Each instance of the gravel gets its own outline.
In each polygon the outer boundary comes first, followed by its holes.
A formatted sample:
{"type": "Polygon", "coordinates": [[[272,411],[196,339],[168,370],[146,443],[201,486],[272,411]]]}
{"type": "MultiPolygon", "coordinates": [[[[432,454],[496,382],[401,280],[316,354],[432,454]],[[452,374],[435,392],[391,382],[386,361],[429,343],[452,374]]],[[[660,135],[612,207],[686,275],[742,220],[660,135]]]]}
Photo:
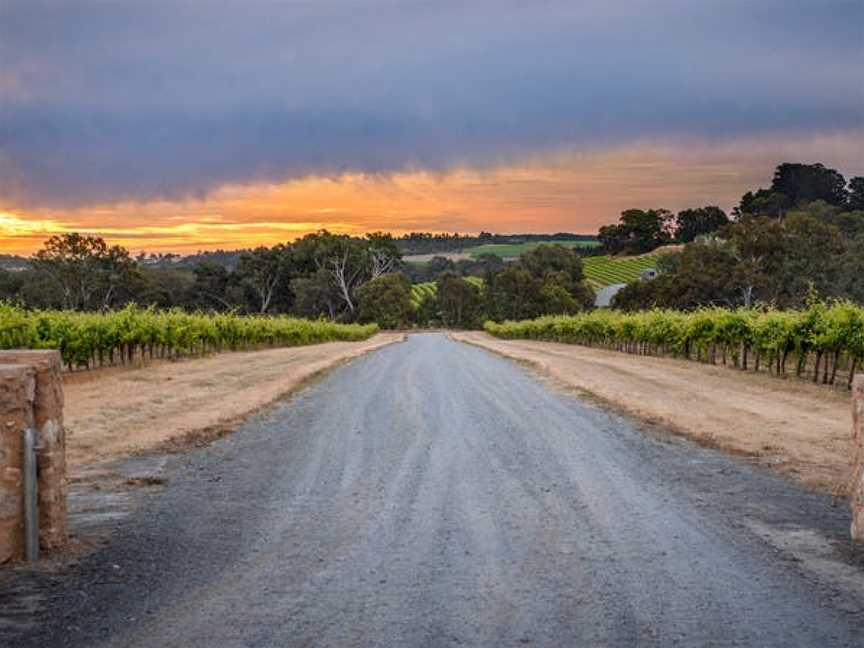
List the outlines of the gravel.
{"type": "Polygon", "coordinates": [[[512,645],[579,646],[864,646],[863,575],[844,541],[849,517],[826,498],[744,462],[656,431],[554,389],[517,364],[438,334],[423,334],[382,349],[335,370],[288,401],[203,450],[169,458],[160,476],[167,484],[146,496],[139,511],[118,523],[109,546],[86,559],[48,591],[43,621],[15,646],[61,647],[508,646],[512,645]],[[819,560],[806,552],[819,545],[819,560]]]}

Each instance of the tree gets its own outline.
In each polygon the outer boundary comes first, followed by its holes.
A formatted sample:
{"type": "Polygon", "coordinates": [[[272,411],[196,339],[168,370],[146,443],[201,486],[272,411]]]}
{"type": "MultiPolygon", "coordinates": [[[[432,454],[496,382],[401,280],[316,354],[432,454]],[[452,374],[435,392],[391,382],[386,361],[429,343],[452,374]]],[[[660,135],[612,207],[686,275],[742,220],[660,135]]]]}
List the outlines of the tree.
{"type": "Polygon", "coordinates": [[[192,289],[198,302],[205,308],[227,311],[235,308],[236,303],[229,295],[229,287],[231,280],[231,275],[225,267],[213,261],[204,261],[193,268],[194,282],[192,289]]]}
{"type": "Polygon", "coordinates": [[[60,288],[62,295],[62,307],[73,310],[104,309],[113,306],[119,289],[123,283],[131,281],[136,276],[137,268],[127,249],[117,246],[110,246],[100,237],[72,233],[52,236],[34,256],[32,262],[33,268],[52,278],[60,288]]]}
{"type": "Polygon", "coordinates": [[[599,229],[598,238],[603,245],[610,254],[640,254],[648,252],[671,242],[672,214],[668,210],[662,209],[630,209],[623,212],[617,224],[604,226],[599,229]]]}
{"type": "Polygon", "coordinates": [[[697,242],[686,245],[681,252],[663,257],[658,262],[659,276],[652,281],[656,296],[656,305],[663,307],[689,309],[705,306],[731,306],[743,303],[744,295],[734,280],[740,262],[728,245],[713,241],[709,242],[697,242]]]}
{"type": "Polygon", "coordinates": [[[844,177],[837,170],[826,168],[823,164],[782,163],[776,167],[770,188],[746,192],[734,212],[737,217],[758,216],[766,216],[783,220],[787,210],[816,201],[823,201],[830,205],[841,206],[846,203],[848,194],[844,177]]]}
{"type": "Polygon", "coordinates": [[[569,284],[570,288],[584,280],[584,275],[582,261],[578,254],[573,249],[558,245],[539,245],[534,248],[525,252],[520,256],[519,264],[536,278],[543,278],[553,275],[569,284]]]}
{"type": "Polygon", "coordinates": [[[366,238],[369,252],[369,278],[373,280],[385,274],[390,273],[397,269],[401,261],[401,255],[391,234],[379,232],[369,234],[366,238]]]}
{"type": "Polygon", "coordinates": [[[374,233],[365,238],[358,238],[345,235],[336,235],[323,230],[318,233],[307,235],[293,244],[295,260],[299,273],[308,276],[314,274],[328,277],[335,288],[338,298],[337,314],[344,313],[349,319],[354,317],[356,308],[356,291],[363,283],[395,269],[401,257],[390,234],[374,233]]]}
{"type": "Polygon", "coordinates": [[[786,255],[784,231],[781,222],[764,217],[757,217],[726,227],[719,232],[719,236],[729,242],[729,249],[737,261],[734,270],[729,279],[739,292],[742,305],[746,307],[752,306],[758,297],[765,301],[771,301],[775,292],[772,280],[786,255]]]}
{"type": "Polygon", "coordinates": [[[658,283],[657,279],[651,280],[638,279],[627,284],[614,294],[610,303],[611,308],[630,312],[650,309],[658,305],[657,290],[658,283]]]}
{"type": "Polygon", "coordinates": [[[241,254],[233,277],[253,294],[254,310],[260,313],[266,313],[270,308],[280,286],[288,287],[290,266],[290,250],[283,245],[277,245],[271,248],[261,247],[241,254]]]}
{"type": "Polygon", "coordinates": [[[843,176],[836,170],[827,168],[822,164],[782,163],[776,168],[772,182],[771,191],[786,196],[791,207],[819,200],[823,200],[829,204],[839,206],[845,204],[847,197],[846,182],[843,176]]]}
{"type": "Polygon", "coordinates": [[[781,220],[789,206],[789,199],[783,194],[760,188],[756,192],[748,191],[742,197],[739,206],[734,209],[733,213],[736,218],[741,219],[748,217],[768,217],[781,220]]]}
{"type": "Polygon", "coordinates": [[[864,177],[854,177],[849,181],[848,192],[848,198],[847,207],[851,210],[864,210],[864,177]]]}
{"type": "Polygon", "coordinates": [[[388,273],[375,278],[364,284],[357,290],[358,306],[358,320],[362,322],[375,322],[383,329],[395,329],[404,327],[410,320],[413,313],[411,298],[411,284],[405,276],[399,273],[388,273]]]}
{"type": "Polygon", "coordinates": [[[293,311],[298,316],[311,318],[328,317],[335,320],[339,317],[342,298],[328,270],[322,268],[308,275],[294,278],[290,284],[291,291],[294,296],[293,311]]]}
{"type": "Polygon", "coordinates": [[[716,206],[708,206],[694,209],[686,209],[678,213],[675,222],[675,237],[677,241],[685,243],[693,241],[699,236],[713,233],[730,222],[729,218],[723,210],[716,206]]]}
{"type": "Polygon", "coordinates": [[[487,273],[486,283],[487,307],[489,315],[494,319],[525,319],[547,314],[568,314],[592,307],[594,300],[593,292],[585,285],[581,258],[574,250],[558,245],[539,245],[521,256],[517,263],[509,265],[498,272],[487,273]]]}
{"type": "Polygon", "coordinates": [[[847,246],[839,229],[819,218],[804,213],[788,215],[785,225],[784,255],[775,279],[776,289],[775,301],[782,306],[802,306],[809,289],[814,289],[820,296],[829,297],[838,296],[838,284],[841,273],[840,263],[847,246]]]}
{"type": "Polygon", "coordinates": [[[143,305],[153,305],[160,308],[175,308],[194,309],[196,305],[195,282],[196,276],[191,270],[168,268],[142,268],[142,274],[144,285],[141,292],[134,297],[134,301],[143,305]]]}
{"type": "Polygon", "coordinates": [[[444,273],[437,278],[437,303],[442,322],[445,326],[457,328],[476,328],[481,323],[482,311],[482,301],[479,288],[452,273],[444,273]]]}
{"type": "Polygon", "coordinates": [[[60,284],[47,274],[29,267],[22,270],[0,270],[0,300],[9,302],[18,303],[33,308],[63,308],[63,296],[60,284]]]}
{"type": "Polygon", "coordinates": [[[847,250],[839,262],[838,294],[842,296],[864,304],[864,282],[862,278],[864,274],[864,232],[855,239],[849,242],[847,250]]]}
{"type": "Polygon", "coordinates": [[[537,282],[530,272],[518,264],[510,264],[501,271],[497,273],[489,275],[486,280],[487,310],[491,318],[497,320],[502,320],[506,319],[515,320],[527,319],[535,316],[537,312],[537,282]]]}

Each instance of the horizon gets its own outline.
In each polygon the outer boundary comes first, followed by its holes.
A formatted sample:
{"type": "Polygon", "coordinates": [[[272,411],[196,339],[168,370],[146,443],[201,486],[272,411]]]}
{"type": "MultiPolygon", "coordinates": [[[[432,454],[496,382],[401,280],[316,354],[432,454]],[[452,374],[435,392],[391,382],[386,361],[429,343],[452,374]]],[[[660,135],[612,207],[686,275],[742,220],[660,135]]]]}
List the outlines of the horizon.
{"type": "Polygon", "coordinates": [[[200,2],[109,5],[88,2],[40,3],[13,0],[0,7],[0,213],[0,253],[31,254],[51,235],[74,231],[101,236],[132,251],[189,253],[270,245],[322,229],[349,234],[392,232],[594,233],[629,208],[683,209],[714,204],[729,212],[745,191],[769,185],[775,165],[785,161],[824,164],[848,177],[864,175],[864,43],[857,25],[864,23],[864,4],[840,1],[825,5],[733,2],[711,7],[673,0],[610,8],[599,2],[551,2],[540,8],[511,3],[416,5],[375,2],[299,4],[247,3],[242,8],[213,0],[202,13],[200,2]]]}

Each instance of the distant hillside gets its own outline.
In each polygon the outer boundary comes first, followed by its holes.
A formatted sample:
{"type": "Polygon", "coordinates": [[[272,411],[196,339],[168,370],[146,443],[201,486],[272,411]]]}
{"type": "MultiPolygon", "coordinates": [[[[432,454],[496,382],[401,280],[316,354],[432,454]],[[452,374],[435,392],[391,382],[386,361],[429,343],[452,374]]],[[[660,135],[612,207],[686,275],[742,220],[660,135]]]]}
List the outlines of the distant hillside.
{"type": "Polygon", "coordinates": [[[241,249],[239,250],[218,250],[210,252],[200,252],[190,255],[182,255],[169,253],[165,254],[142,254],[136,257],[136,261],[143,266],[157,268],[191,269],[203,263],[211,263],[225,267],[230,270],[234,269],[241,255],[248,250],[241,249]]]}
{"type": "MultiPolygon", "coordinates": [[[[504,258],[518,257],[522,252],[542,243],[555,243],[575,247],[595,247],[599,245],[596,236],[567,233],[545,234],[522,234],[506,235],[483,233],[476,235],[414,233],[394,239],[397,247],[405,257],[421,256],[417,261],[426,261],[437,255],[458,259],[476,258],[485,253],[495,254],[504,258]]],[[[233,270],[241,254],[249,250],[234,250],[219,250],[188,255],[172,254],[142,254],[135,258],[140,264],[149,267],[190,269],[204,262],[214,263],[233,270]]]]}
{"type": "Polygon", "coordinates": [[[570,239],[555,240],[546,241],[536,241],[516,243],[487,244],[469,248],[464,250],[470,257],[475,259],[480,257],[485,254],[492,254],[500,257],[506,259],[518,257],[539,245],[550,244],[558,245],[575,248],[590,248],[599,247],[600,243],[596,240],[570,239]]]}
{"type": "Polygon", "coordinates": [[[28,260],[24,257],[14,255],[0,254],[0,269],[10,271],[19,271],[27,269],[29,266],[28,260]]]}
{"type": "Polygon", "coordinates": [[[396,244],[401,253],[406,256],[421,255],[429,255],[449,253],[469,253],[473,249],[489,246],[517,246],[534,243],[573,242],[583,242],[587,245],[596,245],[598,241],[596,236],[568,233],[542,234],[517,234],[507,235],[484,232],[478,235],[412,233],[396,239],[396,244]]]}

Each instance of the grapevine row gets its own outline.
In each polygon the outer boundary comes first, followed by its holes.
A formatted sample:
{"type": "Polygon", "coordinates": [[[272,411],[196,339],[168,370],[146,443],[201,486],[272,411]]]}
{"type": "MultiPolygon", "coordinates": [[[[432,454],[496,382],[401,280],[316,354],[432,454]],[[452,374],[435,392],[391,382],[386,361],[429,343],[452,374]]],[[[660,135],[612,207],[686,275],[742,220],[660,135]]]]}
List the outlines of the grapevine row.
{"type": "Polygon", "coordinates": [[[647,355],[668,355],[716,364],[720,363],[741,369],[766,370],[780,376],[795,375],[826,384],[835,384],[843,380],[849,385],[855,372],[864,362],[864,307],[842,301],[831,304],[818,303],[799,311],[758,310],[713,308],[687,312],[658,309],[633,313],[603,310],[570,316],[549,316],[521,322],[485,323],[485,330],[496,337],[534,339],[584,345],[647,355]]]}
{"type": "MultiPolygon", "coordinates": [[[[416,283],[411,286],[411,301],[412,305],[415,309],[419,307],[423,300],[434,297],[437,293],[437,282],[431,281],[430,282],[416,283]]],[[[462,278],[467,282],[478,288],[483,288],[483,281],[480,277],[472,276],[466,276],[462,278]]]]}
{"type": "Polygon", "coordinates": [[[656,268],[658,256],[645,255],[637,257],[619,258],[606,256],[586,257],[583,261],[584,274],[589,283],[596,288],[600,288],[617,283],[627,283],[639,278],[641,271],[651,268],[656,268]]]}
{"type": "Polygon", "coordinates": [[[366,339],[377,331],[376,325],[347,325],[324,321],[313,321],[284,317],[250,316],[190,313],[177,310],[161,311],[130,306],[118,311],[99,313],[86,313],[66,311],[34,311],[7,304],[0,304],[0,349],[59,349],[69,369],[105,366],[130,362],[137,358],[157,357],[168,358],[227,350],[248,349],[267,346],[293,346],[340,340],[350,341],[366,339]]]}

